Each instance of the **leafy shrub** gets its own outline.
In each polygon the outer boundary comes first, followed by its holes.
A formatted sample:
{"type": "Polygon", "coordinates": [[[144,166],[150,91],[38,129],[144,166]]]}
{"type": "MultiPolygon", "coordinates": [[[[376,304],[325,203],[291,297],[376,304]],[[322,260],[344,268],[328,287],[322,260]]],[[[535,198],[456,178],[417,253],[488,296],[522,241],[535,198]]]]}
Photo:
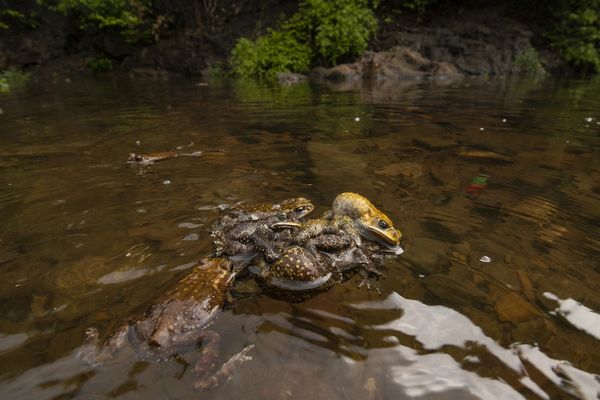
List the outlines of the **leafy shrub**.
{"type": "Polygon", "coordinates": [[[25,85],[29,79],[29,74],[24,72],[12,69],[10,69],[0,72],[0,92],[8,92],[12,89],[25,85]]]}
{"type": "Polygon", "coordinates": [[[567,5],[559,8],[554,12],[558,22],[548,35],[551,41],[553,47],[559,50],[566,61],[576,66],[584,72],[600,73],[600,0],[585,0],[577,2],[575,1],[566,2],[567,5]]]}
{"type": "Polygon", "coordinates": [[[86,59],[86,65],[92,72],[96,73],[100,73],[109,71],[113,69],[113,65],[112,61],[108,58],[104,56],[95,57],[86,59]]]}
{"type": "Polygon", "coordinates": [[[254,41],[245,38],[239,39],[232,51],[230,61],[236,74],[242,76],[271,76],[281,71],[305,72],[318,61],[327,64],[334,64],[345,56],[355,56],[365,51],[369,40],[376,31],[377,21],[367,0],[304,0],[300,5],[298,12],[282,23],[278,29],[271,29],[263,36],[254,41]]]}
{"type": "MultiPolygon", "coordinates": [[[[358,55],[366,50],[368,41],[377,29],[377,21],[373,12],[366,0],[355,0],[351,1],[341,0],[306,0],[301,6],[300,12],[295,16],[307,25],[309,42],[313,42],[318,56],[326,63],[334,64],[345,55],[358,55]]],[[[296,25],[302,26],[301,22],[296,25]]]]}
{"type": "Polygon", "coordinates": [[[21,4],[14,2],[11,3],[7,0],[0,0],[0,31],[8,29],[19,25],[34,29],[38,26],[38,22],[35,11],[29,10],[27,8],[27,4],[21,4]]]}
{"type": "MultiPolygon", "coordinates": [[[[151,0],[56,0],[54,8],[60,12],[74,15],[80,23],[80,28],[114,29],[118,31],[130,42],[136,42],[147,41],[151,38],[151,34],[149,26],[151,23],[145,19],[151,13],[151,0]]],[[[40,0],[43,1],[52,1],[50,0],[40,0]]]]}
{"type": "Polygon", "coordinates": [[[532,76],[536,76],[540,77],[548,74],[547,73],[542,64],[539,56],[535,49],[529,48],[524,52],[517,56],[515,60],[515,63],[521,73],[532,76]]]}
{"type": "Polygon", "coordinates": [[[254,42],[245,38],[240,39],[232,51],[231,58],[231,62],[235,67],[236,74],[243,76],[251,76],[256,75],[272,77],[279,72],[287,71],[306,72],[310,67],[312,55],[312,51],[308,45],[303,44],[296,40],[290,32],[274,30],[269,30],[267,34],[259,38],[254,42]]]}
{"type": "Polygon", "coordinates": [[[437,2],[437,0],[405,0],[401,2],[400,7],[413,11],[417,12],[419,15],[423,15],[430,6],[437,2]]]}

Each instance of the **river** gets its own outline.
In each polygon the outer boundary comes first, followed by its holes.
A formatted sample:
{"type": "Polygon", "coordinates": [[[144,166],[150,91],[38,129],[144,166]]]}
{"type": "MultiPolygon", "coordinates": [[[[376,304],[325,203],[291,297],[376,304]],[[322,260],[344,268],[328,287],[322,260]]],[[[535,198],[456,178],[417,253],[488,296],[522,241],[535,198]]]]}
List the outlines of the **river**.
{"type": "Polygon", "coordinates": [[[429,83],[406,82],[396,85],[369,87],[270,86],[251,82],[203,82],[191,79],[149,80],[111,76],[94,78],[35,79],[23,88],[0,95],[0,395],[4,399],[86,399],[90,398],[149,399],[285,399],[596,398],[600,392],[600,301],[600,81],[503,79],[429,83]],[[192,390],[195,350],[162,363],[140,362],[129,348],[98,369],[80,365],[76,355],[90,326],[106,335],[184,277],[197,259],[210,253],[209,225],[218,217],[218,205],[239,202],[275,201],[296,196],[309,197],[317,206],[316,216],[329,208],[336,193],[358,191],[391,217],[406,239],[404,255],[386,259],[378,291],[358,288],[359,276],[304,301],[293,302],[265,295],[251,278],[235,284],[236,297],[210,327],[222,336],[220,362],[252,343],[251,357],[225,385],[197,396],[192,390]],[[129,154],[159,151],[202,152],[201,156],[183,156],[146,166],[125,165],[129,154]]]}

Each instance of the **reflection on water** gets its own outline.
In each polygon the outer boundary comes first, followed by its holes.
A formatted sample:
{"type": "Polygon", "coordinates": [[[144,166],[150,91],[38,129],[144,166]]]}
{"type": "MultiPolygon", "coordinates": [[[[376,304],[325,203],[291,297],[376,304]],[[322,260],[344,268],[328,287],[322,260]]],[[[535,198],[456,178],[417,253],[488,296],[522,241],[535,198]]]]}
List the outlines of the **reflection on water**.
{"type": "Polygon", "coordinates": [[[381,295],[357,287],[358,277],[298,304],[260,295],[253,280],[239,282],[236,291],[247,294],[228,306],[211,327],[222,335],[221,361],[253,342],[252,359],[226,385],[202,395],[207,398],[327,398],[362,399],[407,398],[595,398],[600,391],[599,315],[600,193],[600,81],[470,81],[445,85],[411,84],[353,90],[308,86],[268,87],[246,82],[198,86],[192,81],[143,81],[115,78],[96,81],[38,82],[25,89],[1,95],[0,148],[0,397],[13,399],[106,398],[183,399],[193,397],[191,368],[199,352],[193,351],[160,365],[138,361],[128,348],[98,370],[82,367],[74,358],[90,325],[107,335],[183,277],[196,260],[210,251],[208,231],[220,204],[241,201],[273,201],[293,196],[310,197],[323,211],[340,191],[355,191],[365,195],[390,216],[408,238],[405,254],[386,261],[381,295]],[[125,166],[128,154],[176,150],[204,153],[199,157],[179,157],[148,166],[125,166]]]}

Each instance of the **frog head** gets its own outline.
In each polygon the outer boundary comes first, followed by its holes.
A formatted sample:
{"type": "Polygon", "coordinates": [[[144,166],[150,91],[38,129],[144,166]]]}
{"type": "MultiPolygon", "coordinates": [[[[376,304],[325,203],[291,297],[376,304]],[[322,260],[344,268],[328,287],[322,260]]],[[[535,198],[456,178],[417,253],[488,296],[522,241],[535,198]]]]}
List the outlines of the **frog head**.
{"type": "Polygon", "coordinates": [[[313,204],[308,199],[301,197],[296,198],[292,198],[284,200],[279,204],[280,206],[279,210],[287,219],[291,219],[295,220],[300,219],[312,212],[315,208],[313,204]]]}
{"type": "Polygon", "coordinates": [[[399,246],[402,239],[402,235],[400,231],[394,228],[392,222],[389,217],[379,210],[366,198],[356,193],[348,192],[339,194],[334,200],[333,205],[333,219],[345,219],[356,229],[361,236],[390,246],[399,246]]]}

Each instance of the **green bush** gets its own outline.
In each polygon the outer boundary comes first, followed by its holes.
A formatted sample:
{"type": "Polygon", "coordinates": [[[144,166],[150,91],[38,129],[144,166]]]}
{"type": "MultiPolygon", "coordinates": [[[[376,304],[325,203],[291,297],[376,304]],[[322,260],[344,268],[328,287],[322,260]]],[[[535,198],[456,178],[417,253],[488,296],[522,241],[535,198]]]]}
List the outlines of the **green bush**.
{"type": "Polygon", "coordinates": [[[287,71],[306,72],[310,67],[312,55],[312,51],[308,45],[300,43],[290,32],[274,30],[269,30],[267,34],[254,41],[243,38],[238,41],[231,54],[231,62],[235,67],[236,74],[240,76],[255,76],[255,75],[272,77],[279,72],[287,71]]]}
{"type": "MultiPolygon", "coordinates": [[[[137,42],[148,41],[151,37],[150,23],[146,18],[151,12],[151,0],[56,0],[54,8],[60,12],[73,15],[79,22],[81,28],[112,29],[116,30],[125,37],[128,42],[137,42]]],[[[40,1],[47,2],[52,0],[41,0],[40,1]]]]}
{"type": "MultiPolygon", "coordinates": [[[[358,55],[365,51],[369,40],[377,28],[377,21],[374,14],[367,1],[363,0],[348,1],[344,0],[306,0],[301,6],[300,11],[296,17],[306,24],[309,42],[313,42],[318,56],[325,64],[334,64],[342,57],[346,55],[358,55]]],[[[301,22],[297,26],[303,26],[301,22]]]]}
{"type": "Polygon", "coordinates": [[[556,7],[555,16],[558,22],[548,35],[551,41],[552,46],[560,51],[565,60],[579,68],[582,72],[589,73],[600,73],[600,0],[565,1],[562,7],[556,7]]]}
{"type": "Polygon", "coordinates": [[[12,89],[25,85],[29,79],[29,74],[24,72],[12,69],[10,69],[0,72],[0,92],[8,92],[12,89]]]}
{"type": "Polygon", "coordinates": [[[281,71],[305,72],[318,62],[328,65],[336,64],[342,57],[359,55],[366,50],[369,40],[377,30],[377,21],[368,0],[304,0],[300,5],[298,12],[282,23],[278,29],[271,29],[263,36],[254,41],[244,38],[239,39],[232,51],[230,60],[235,74],[242,76],[272,76],[281,71]]]}
{"type": "Polygon", "coordinates": [[[518,68],[520,73],[531,76],[544,77],[547,73],[542,64],[539,56],[536,50],[531,47],[524,52],[518,55],[515,60],[515,63],[518,68]]]}
{"type": "Polygon", "coordinates": [[[38,24],[37,16],[35,10],[31,10],[27,8],[27,4],[20,4],[15,2],[11,2],[7,0],[0,0],[0,31],[5,30],[19,26],[24,26],[31,29],[37,28],[38,24]]]}
{"type": "Polygon", "coordinates": [[[107,72],[113,69],[113,62],[108,58],[104,56],[95,57],[86,59],[86,65],[92,72],[97,73],[107,72]]]}

